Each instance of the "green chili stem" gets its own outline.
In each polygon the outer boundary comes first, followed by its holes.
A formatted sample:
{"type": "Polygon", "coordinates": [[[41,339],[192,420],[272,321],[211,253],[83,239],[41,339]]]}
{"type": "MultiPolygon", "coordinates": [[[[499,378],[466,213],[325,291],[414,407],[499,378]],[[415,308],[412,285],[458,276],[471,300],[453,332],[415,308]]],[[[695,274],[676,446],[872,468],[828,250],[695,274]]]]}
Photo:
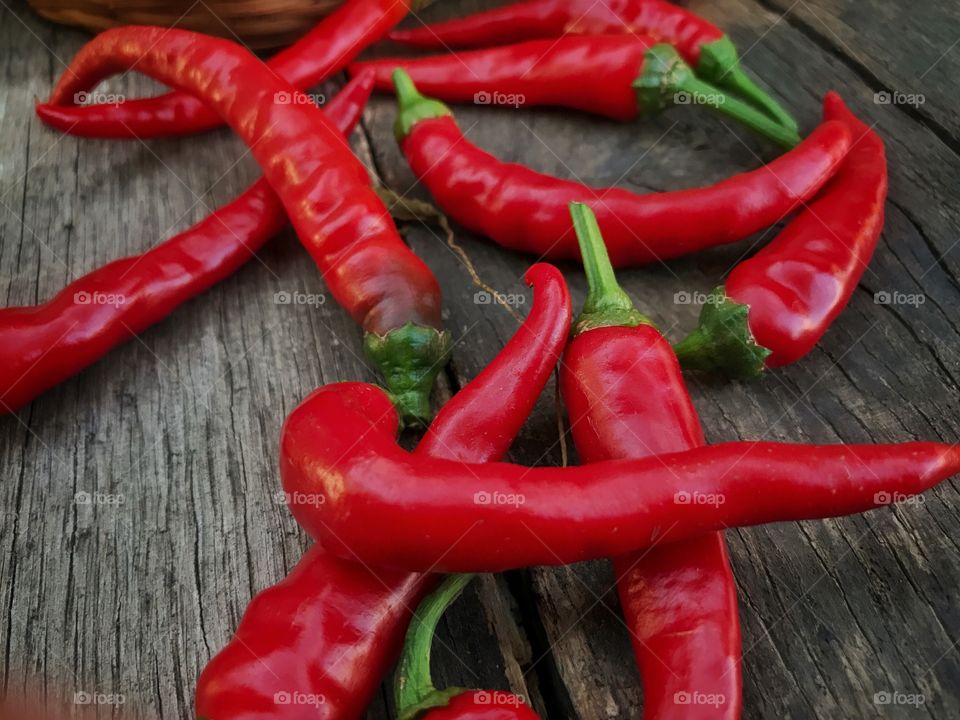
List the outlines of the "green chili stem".
{"type": "Polygon", "coordinates": [[[720,86],[731,91],[758,108],[787,130],[797,134],[798,128],[796,121],[767,93],[763,90],[739,67],[733,67],[726,71],[718,82],[720,86]]]}
{"type": "Polygon", "coordinates": [[[423,120],[452,115],[450,109],[440,101],[425,96],[420,93],[408,73],[400,68],[396,68],[391,75],[394,86],[398,103],[398,112],[394,126],[394,133],[398,143],[406,138],[417,123],[423,120]]]}
{"type": "Polygon", "coordinates": [[[454,602],[475,575],[469,574],[455,574],[446,576],[437,589],[421,603],[409,627],[396,675],[394,691],[398,715],[403,718],[411,709],[422,705],[439,693],[432,683],[430,665],[432,644],[438,623],[447,608],[454,602]]]}

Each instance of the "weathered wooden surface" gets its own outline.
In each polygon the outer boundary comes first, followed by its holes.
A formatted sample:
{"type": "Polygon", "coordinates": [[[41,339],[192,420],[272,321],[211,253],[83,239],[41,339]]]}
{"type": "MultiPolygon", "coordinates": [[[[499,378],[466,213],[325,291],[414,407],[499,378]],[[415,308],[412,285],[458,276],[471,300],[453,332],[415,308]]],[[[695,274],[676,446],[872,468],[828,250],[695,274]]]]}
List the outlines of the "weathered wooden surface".
{"type": "MultiPolygon", "coordinates": [[[[284,416],[308,391],[327,381],[374,378],[364,364],[358,330],[332,302],[316,308],[276,305],[275,291],[318,289],[315,269],[288,232],[232,278],[0,425],[0,660],[4,695],[38,692],[50,706],[77,712],[75,692],[122,693],[125,705],[96,707],[95,717],[187,718],[191,715],[193,683],[203,663],[227,641],[251,594],[283,577],[307,544],[287,510],[275,504],[278,432],[284,416]],[[81,492],[114,494],[123,504],[77,504],[81,492]]],[[[848,309],[808,359],[755,384],[690,383],[710,441],[744,438],[858,442],[960,438],[958,239],[960,235],[959,17],[948,2],[716,0],[691,5],[726,28],[745,52],[744,63],[780,96],[807,129],[816,122],[823,91],[835,88],[887,139],[892,186],[884,239],[848,309]],[[874,104],[877,92],[924,94],[923,105],[874,104]],[[877,292],[922,294],[920,306],[877,304],[877,292]]],[[[927,495],[925,503],[838,521],[781,525],[728,533],[740,598],[744,634],[745,718],[950,718],[960,716],[959,502],[954,481],[927,495]],[[883,692],[924,695],[923,705],[876,705],[874,695],[883,692]]],[[[258,172],[227,130],[185,140],[115,143],[64,138],[40,125],[31,112],[86,36],[37,20],[19,0],[0,7],[0,296],[5,305],[35,304],[94,266],[156,244],[236,195],[258,172]]],[[[446,617],[435,663],[439,682],[520,691],[548,718],[631,718],[640,716],[642,698],[606,562],[561,569],[538,569],[482,579],[446,617]]],[[[456,113],[471,139],[501,156],[559,175],[644,190],[672,189],[715,180],[771,157],[771,150],[734,127],[686,108],[631,126],[557,112],[462,107],[456,113]]],[[[442,393],[454,390],[478,372],[512,333],[517,322],[495,305],[476,304],[469,274],[436,230],[413,224],[406,236],[442,279],[449,327],[459,342],[442,393]]],[[[621,275],[639,305],[674,338],[693,324],[698,308],[674,302],[676,293],[709,290],[761,237],[734,247],[621,275]]],[[[355,145],[395,191],[425,200],[388,132],[393,103],[378,97],[368,111],[355,145]]],[[[486,282],[505,292],[519,292],[530,259],[507,253],[458,229],[457,238],[486,282]]],[[[553,399],[548,392],[511,455],[523,463],[557,464],[560,458],[553,399]]],[[[448,0],[423,13],[429,20],[459,14],[482,3],[448,0]]],[[[149,93],[151,84],[132,75],[109,85],[131,96],[149,93]]],[[[370,711],[371,719],[391,716],[386,691],[370,711]]],[[[583,301],[583,278],[568,265],[576,305],[583,301]]]]}

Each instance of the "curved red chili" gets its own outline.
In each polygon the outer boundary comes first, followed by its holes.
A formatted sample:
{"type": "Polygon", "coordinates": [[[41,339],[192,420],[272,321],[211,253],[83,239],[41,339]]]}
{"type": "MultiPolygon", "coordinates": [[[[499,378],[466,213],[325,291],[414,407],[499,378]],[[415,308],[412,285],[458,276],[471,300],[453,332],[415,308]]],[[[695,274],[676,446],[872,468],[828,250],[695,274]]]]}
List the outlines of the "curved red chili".
{"type": "MultiPolygon", "coordinates": [[[[419,600],[434,586],[437,577],[376,569],[329,554],[316,544],[282,582],[259,593],[250,603],[231,642],[208,663],[197,682],[196,713],[199,718],[241,720],[351,720],[360,716],[399,651],[405,629],[419,600]]],[[[440,410],[415,453],[460,462],[481,462],[501,457],[521,428],[552,372],[568,337],[571,315],[570,297],[561,273],[551,265],[535,264],[524,278],[534,289],[533,306],[527,319],[493,361],[440,410]]],[[[307,496],[290,496],[291,502],[309,502],[307,496]]]]}
{"type": "MultiPolygon", "coordinates": [[[[639,313],[616,280],[594,217],[586,205],[571,205],[590,289],[561,364],[560,384],[579,458],[585,463],[677,452],[704,445],[703,431],[671,346],[651,322],[639,313]]],[[[643,681],[644,717],[649,719],[698,720],[736,720],[742,705],[740,658],[742,653],[735,583],[722,533],[714,533],[680,542],[659,544],[640,552],[616,557],[613,562],[623,612],[643,681]]]]}
{"type": "Polygon", "coordinates": [[[835,92],[825,98],[824,118],[846,124],[854,139],[852,148],[828,186],[768,245],[732,270],[724,286],[716,289],[702,311],[698,327],[674,348],[684,368],[720,371],[732,377],[746,378],[760,375],[764,370],[789,364],[808,354],[847,303],[871,258],[883,228],[888,179],[884,144],[878,134],[855,117],[835,92]]]}
{"type": "Polygon", "coordinates": [[[469,690],[454,687],[438,691],[433,684],[430,667],[432,645],[438,622],[443,614],[474,576],[471,575],[449,575],[437,589],[421,603],[409,628],[395,678],[395,702],[398,720],[538,720],[539,716],[518,696],[505,691],[469,690]]]}
{"type": "Polygon", "coordinates": [[[648,36],[623,34],[594,36],[565,36],[552,40],[535,40],[517,44],[452,54],[417,58],[390,58],[354,63],[347,69],[353,74],[372,67],[376,72],[376,88],[391,91],[391,74],[398,66],[406,70],[424,93],[447,101],[476,103],[566,107],[621,120],[632,120],[686,100],[726,115],[781,146],[791,148],[800,141],[797,131],[783,126],[760,111],[696,77],[672,46],[659,43],[648,36]]]}
{"type": "Polygon", "coordinates": [[[918,442],[889,445],[801,445],[767,442],[730,442],[636,460],[607,461],[579,467],[532,468],[503,463],[472,464],[411,455],[396,444],[398,424],[386,394],[374,385],[342,382],[315,390],[286,420],[281,439],[281,470],[285,491],[324,497],[322,505],[291,505],[291,510],[303,528],[333,553],[361,559],[373,566],[452,572],[501,571],[534,565],[556,565],[623,554],[664,542],[682,540],[731,527],[859,513],[926,490],[960,471],[960,445],[918,442]]]}
{"type": "MultiPolygon", "coordinates": [[[[262,178],[231,202],[192,227],[140,255],[114,261],[72,282],[48,302],[38,306],[0,308],[0,364],[6,371],[0,379],[0,414],[16,410],[44,391],[81,371],[112,349],[169,315],[176,307],[232,274],[288,223],[281,202],[262,178]]],[[[372,88],[372,77],[356,77],[324,109],[334,125],[348,135],[358,121],[372,88]]]]}
{"type": "MultiPolygon", "coordinates": [[[[414,4],[407,0],[347,0],[299,40],[266,62],[273,75],[302,90],[309,88],[340,71],[364,49],[380,39],[406,15],[414,4]]],[[[186,92],[180,91],[143,99],[136,99],[117,104],[75,105],[74,94],[65,95],[36,106],[37,115],[45,124],[72,135],[105,138],[136,138],[165,137],[194,133],[220,126],[223,120],[200,99],[186,92]]]]}
{"type": "Polygon", "coordinates": [[[662,42],[672,44],[700,76],[745,98],[789,129],[797,130],[796,122],[776,101],[756,85],[741,68],[738,52],[729,37],[714,25],[687,9],[662,0],[527,0],[451,20],[413,29],[394,30],[387,36],[392,40],[427,49],[448,49],[454,47],[478,47],[520,42],[525,40],[560,37],[566,34],[586,34],[595,35],[613,33],[647,34],[662,42]]]}
{"type": "Polygon", "coordinates": [[[399,107],[395,134],[412,170],[448,217],[508,248],[554,260],[579,258],[579,250],[569,222],[568,203],[585,202],[596,214],[614,266],[629,266],[671,258],[742,239],[778,222],[816,194],[840,165],[850,146],[850,133],[841,122],[825,122],[802,143],[765,166],[702,188],[642,195],[620,188],[597,188],[536,172],[522,165],[502,162],[472,144],[462,133],[445,104],[422,97],[402,69],[395,74],[399,107]]]}
{"type": "Polygon", "coordinates": [[[435,378],[450,354],[450,335],[442,330],[440,288],[429,269],[402,241],[385,206],[371,187],[367,171],[354,155],[344,138],[301,93],[275,76],[272,70],[235,43],[190,32],[150,27],[126,27],[103,32],[79,51],[54,90],[50,101],[57,102],[96,85],[105,76],[131,67],[161,82],[199,96],[240,135],[263,170],[266,179],[281,200],[298,236],[317,264],[332,295],[365,331],[365,351],[385,378],[386,384],[407,422],[423,422],[430,414],[429,396],[435,378]]]}

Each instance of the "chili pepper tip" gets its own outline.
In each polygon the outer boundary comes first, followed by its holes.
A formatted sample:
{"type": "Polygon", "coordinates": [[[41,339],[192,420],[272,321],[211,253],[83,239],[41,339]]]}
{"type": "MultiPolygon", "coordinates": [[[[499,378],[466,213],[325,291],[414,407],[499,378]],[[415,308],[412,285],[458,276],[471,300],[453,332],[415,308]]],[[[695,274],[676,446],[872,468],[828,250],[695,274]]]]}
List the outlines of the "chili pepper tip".
{"type": "Polygon", "coordinates": [[[391,75],[395,88],[398,105],[398,112],[394,127],[394,134],[398,142],[402,142],[410,133],[415,124],[423,120],[453,115],[450,109],[440,101],[422,95],[417,89],[410,75],[398,66],[391,75]]]}
{"type": "Polygon", "coordinates": [[[631,299],[618,283],[595,215],[591,208],[584,203],[572,202],[569,208],[578,240],[583,264],[589,287],[588,294],[581,312],[574,323],[573,336],[592,329],[611,326],[630,327],[653,323],[636,309],[631,299]]]}
{"type": "Polygon", "coordinates": [[[771,356],[771,350],[758,344],[749,326],[748,318],[749,306],[735,301],[726,295],[725,288],[721,285],[711,293],[702,309],[697,327],[685,338],[673,347],[682,367],[687,370],[706,372],[719,372],[733,379],[752,379],[764,374],[766,357],[771,356]]]}

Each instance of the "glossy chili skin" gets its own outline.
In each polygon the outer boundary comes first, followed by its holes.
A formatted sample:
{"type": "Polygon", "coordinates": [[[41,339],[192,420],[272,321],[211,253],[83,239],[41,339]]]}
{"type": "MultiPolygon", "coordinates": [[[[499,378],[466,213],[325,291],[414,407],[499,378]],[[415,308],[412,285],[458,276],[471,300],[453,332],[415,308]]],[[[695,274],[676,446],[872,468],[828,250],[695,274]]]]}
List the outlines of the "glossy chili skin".
{"type": "MultiPolygon", "coordinates": [[[[714,533],[682,542],[659,544],[646,550],[614,558],[614,572],[624,614],[643,682],[644,717],[650,720],[736,720],[742,707],[741,644],[735,582],[722,533],[714,533]]],[[[642,316],[627,321],[590,306],[589,301],[561,362],[560,384],[578,454],[583,463],[674,453],[705,445],[703,431],[672,348],[660,332],[642,316]]],[[[609,273],[615,290],[621,293],[627,310],[634,307],[609,273]]],[[[605,290],[587,271],[592,293],[605,290]]]]}
{"type": "Polygon", "coordinates": [[[803,143],[762,167],[702,188],[640,195],[621,188],[597,188],[537,172],[520,164],[503,162],[468,141],[450,115],[443,115],[435,105],[435,115],[418,117],[399,141],[410,168],[449,218],[507,248],[553,260],[580,258],[576,238],[570,228],[568,205],[574,201],[586,203],[596,214],[612,261],[616,267],[634,266],[676,257],[723,244],[735,242],[772,225],[815,196],[839,166],[850,147],[851,135],[843,124],[831,121],[820,125],[803,143]]]}
{"type": "MultiPolygon", "coordinates": [[[[211,720],[263,720],[268,717],[286,720],[352,719],[360,716],[398,652],[413,610],[435,583],[435,576],[378,570],[328,554],[317,544],[282,582],[258,594],[248,607],[232,641],[207,665],[199,679],[196,700],[197,716],[211,720]],[[273,702],[277,693],[325,698],[317,705],[273,702]]],[[[495,359],[440,410],[415,453],[462,462],[481,462],[502,457],[524,423],[559,358],[569,332],[571,308],[569,294],[561,273],[549,265],[535,264],[525,277],[534,290],[534,302],[529,316],[495,359]]]]}
{"type": "Polygon", "coordinates": [[[466,691],[453,697],[447,705],[433,708],[417,716],[418,720],[539,720],[539,715],[518,697],[509,693],[482,691],[466,691]]]}
{"type": "Polygon", "coordinates": [[[329,291],[366,332],[366,350],[386,378],[386,382],[405,418],[422,421],[429,417],[429,396],[433,381],[449,355],[450,336],[442,331],[440,287],[430,270],[402,241],[385,206],[371,187],[369,176],[344,139],[308,99],[247,51],[232,42],[179,30],[132,26],[106,31],[84,46],[70,64],[50,97],[54,104],[96,85],[102,78],[131,67],[159,81],[200,97],[240,135],[261,167],[267,180],[282,202],[295,231],[321,271],[329,291]]]}
{"type": "Polygon", "coordinates": [[[761,109],[785,127],[796,130],[796,122],[770,95],[763,90],[742,70],[737,50],[730,39],[716,26],[686,9],[664,0],[613,0],[609,2],[594,2],[590,0],[530,0],[500,7],[462,18],[410,30],[397,30],[388,35],[391,39],[424,48],[476,47],[514,43],[540,38],[555,38],[570,34],[600,35],[607,34],[643,34],[673,46],[700,76],[739,95],[761,109]]]}
{"type": "Polygon", "coordinates": [[[313,506],[296,505],[290,508],[303,528],[333,553],[358,558],[374,566],[453,572],[495,572],[534,565],[555,565],[624,554],[662,542],[681,540],[732,527],[846,515],[861,512],[925,490],[960,470],[960,446],[918,442],[889,445],[814,446],[766,442],[731,442],[637,460],[606,461],[576,468],[530,468],[504,463],[470,464],[410,455],[395,443],[397,424],[384,391],[364,383],[340,383],[319,388],[288,416],[281,437],[281,470],[285,491],[322,495],[326,502],[313,506]]]}
{"type": "MultiPolygon", "coordinates": [[[[301,90],[305,90],[340,71],[363,50],[381,38],[407,14],[413,4],[408,0],[348,0],[299,40],[266,62],[273,74],[301,90]]],[[[80,106],[73,104],[73,95],[67,95],[36,106],[37,114],[43,122],[66,133],[82,136],[105,138],[136,138],[165,137],[194,133],[219,126],[223,121],[219,115],[190,93],[178,91],[151,98],[130,100],[116,105],[103,104],[80,106]]]]}
{"type": "MultiPolygon", "coordinates": [[[[74,375],[118,345],[166,317],[175,308],[235,272],[288,223],[283,206],[266,181],[261,178],[234,200],[192,227],[140,255],[114,261],[76,280],[43,305],[0,309],[0,365],[7,370],[0,381],[0,414],[18,409],[49,388],[74,375]]],[[[324,109],[337,129],[348,136],[359,119],[372,87],[369,75],[350,82],[324,109]]]]}
{"type": "Polygon", "coordinates": [[[848,302],[874,252],[884,224],[884,207],[888,187],[887,166],[884,145],[879,135],[855,117],[835,92],[825,98],[824,119],[845,124],[853,139],[852,147],[832,179],[809,205],[800,212],[778,236],[755,255],[736,266],[715,294],[715,303],[704,308],[698,329],[675,348],[686,368],[724,371],[734,377],[751,377],[767,369],[791,364],[810,352],[848,302]]]}

